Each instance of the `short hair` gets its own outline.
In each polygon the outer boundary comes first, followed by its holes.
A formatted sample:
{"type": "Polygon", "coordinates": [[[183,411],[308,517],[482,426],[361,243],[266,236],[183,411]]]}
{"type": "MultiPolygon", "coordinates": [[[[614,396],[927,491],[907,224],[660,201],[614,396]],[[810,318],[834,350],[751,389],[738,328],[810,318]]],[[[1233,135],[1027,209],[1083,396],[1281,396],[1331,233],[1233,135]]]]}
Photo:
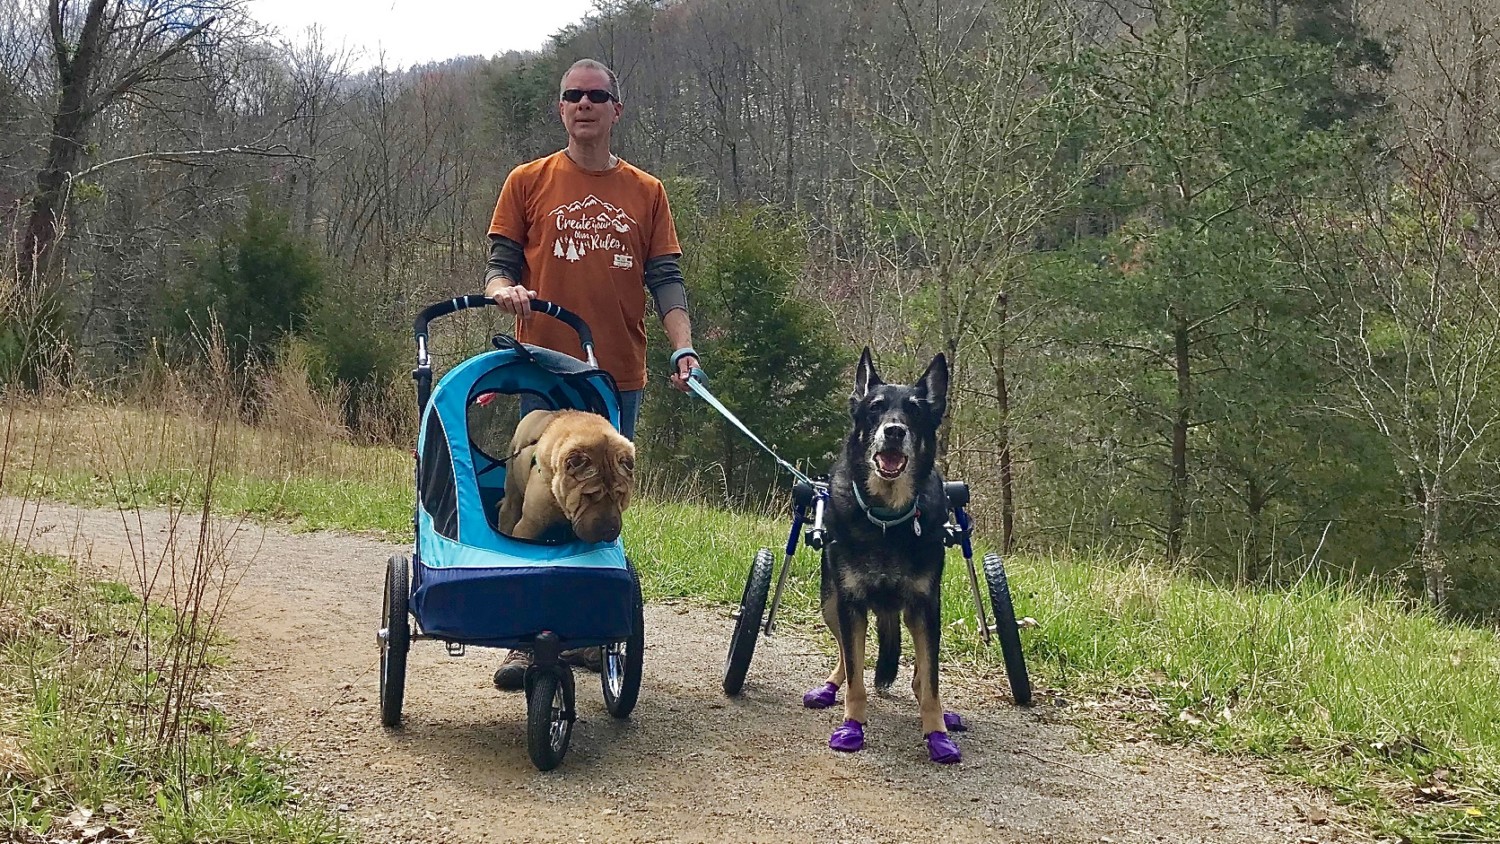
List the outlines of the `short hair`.
{"type": "Polygon", "coordinates": [[[618,101],[622,100],[617,78],[613,70],[601,62],[588,58],[584,58],[573,63],[565,72],[559,82],[559,99],[563,90],[566,78],[572,71],[579,69],[589,69],[603,72],[609,80],[609,89],[618,101]]]}

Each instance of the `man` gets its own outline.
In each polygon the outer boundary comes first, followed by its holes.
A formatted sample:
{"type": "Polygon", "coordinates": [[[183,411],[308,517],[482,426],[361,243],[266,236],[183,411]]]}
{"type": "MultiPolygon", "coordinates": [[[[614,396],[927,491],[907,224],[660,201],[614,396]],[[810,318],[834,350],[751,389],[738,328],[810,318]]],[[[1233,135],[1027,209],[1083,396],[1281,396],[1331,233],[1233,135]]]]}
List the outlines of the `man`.
{"type": "MultiPolygon", "coordinates": [[[[574,330],[551,318],[533,319],[529,301],[539,297],[577,313],[592,329],[599,366],[612,375],[621,393],[621,433],[633,440],[646,376],[645,292],[649,289],[669,342],[673,344],[671,383],[686,392],[688,374],[701,364],[692,348],[685,289],[679,263],[681,254],[665,190],[658,179],[618,158],[610,150],[611,134],[623,111],[615,74],[600,62],[585,58],[573,64],[561,79],[558,110],[568,138],[566,149],[516,167],[505,181],[492,219],[485,293],[518,319],[518,340],[580,357],[584,355],[574,330]]],[[[494,675],[497,688],[520,690],[531,655],[525,650],[512,650],[494,675]]],[[[599,648],[564,652],[569,661],[599,671],[599,648]]],[[[546,406],[528,394],[521,400],[521,415],[546,406]]]]}

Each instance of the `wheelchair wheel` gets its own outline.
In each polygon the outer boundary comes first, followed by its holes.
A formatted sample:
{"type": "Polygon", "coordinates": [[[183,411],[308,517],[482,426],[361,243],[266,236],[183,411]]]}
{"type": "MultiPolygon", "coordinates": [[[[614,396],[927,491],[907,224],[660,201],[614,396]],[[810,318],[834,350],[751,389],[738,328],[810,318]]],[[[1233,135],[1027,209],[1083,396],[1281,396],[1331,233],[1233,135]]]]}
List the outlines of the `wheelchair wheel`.
{"type": "Polygon", "coordinates": [[[725,665],[722,687],[726,695],[737,695],[741,690],[751,661],[764,614],[772,577],[773,559],[771,549],[762,548],[755,555],[737,613],[737,618],[725,665]]]}
{"type": "Polygon", "coordinates": [[[996,629],[1014,701],[1018,706],[1029,706],[1032,699],[1031,684],[1026,670],[1019,628],[1002,559],[997,553],[987,553],[983,559],[983,566],[994,613],[996,629]]]}
{"type": "Polygon", "coordinates": [[[410,641],[408,560],[403,554],[389,557],[385,581],[381,628],[378,634],[380,653],[379,691],[382,726],[395,727],[401,722],[407,659],[410,641]]]}
{"type": "Polygon", "coordinates": [[[604,647],[601,674],[604,700],[607,709],[612,716],[623,719],[630,715],[637,701],[643,673],[644,641],[644,624],[643,601],[639,580],[632,564],[630,568],[634,593],[634,615],[631,635],[623,642],[612,643],[604,647]]]}
{"type": "Polygon", "coordinates": [[[543,771],[552,770],[560,764],[569,747],[574,719],[574,689],[571,669],[562,664],[556,671],[546,670],[536,672],[526,689],[528,716],[527,743],[528,755],[537,769],[543,771]]]}

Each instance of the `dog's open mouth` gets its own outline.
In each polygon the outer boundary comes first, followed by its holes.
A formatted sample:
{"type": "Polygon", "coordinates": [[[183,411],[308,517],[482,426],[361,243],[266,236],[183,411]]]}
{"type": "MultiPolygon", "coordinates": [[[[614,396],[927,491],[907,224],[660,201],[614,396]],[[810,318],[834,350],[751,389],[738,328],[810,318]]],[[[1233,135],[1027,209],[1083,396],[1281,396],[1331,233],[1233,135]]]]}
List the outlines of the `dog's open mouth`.
{"type": "Polygon", "coordinates": [[[883,478],[889,480],[899,477],[907,466],[908,458],[904,452],[897,450],[887,450],[876,453],[874,463],[878,473],[883,478]]]}

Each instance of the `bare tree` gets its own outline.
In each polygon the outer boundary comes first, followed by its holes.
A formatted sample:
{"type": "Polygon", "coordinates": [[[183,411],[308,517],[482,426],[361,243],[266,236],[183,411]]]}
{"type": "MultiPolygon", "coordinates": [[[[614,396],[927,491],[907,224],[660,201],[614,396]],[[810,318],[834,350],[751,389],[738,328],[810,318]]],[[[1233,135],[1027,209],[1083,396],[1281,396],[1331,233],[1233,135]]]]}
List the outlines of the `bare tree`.
{"type": "Polygon", "coordinates": [[[312,235],[318,222],[318,205],[324,177],[344,151],[344,141],[349,128],[344,111],[352,96],[349,85],[351,57],[347,49],[332,49],[325,41],[321,28],[311,27],[301,42],[284,45],[294,96],[293,112],[289,117],[287,143],[290,148],[306,156],[293,179],[294,197],[300,206],[299,223],[305,235],[312,235]]]}
{"type": "Polygon", "coordinates": [[[1339,238],[1354,274],[1346,277],[1327,264],[1321,274],[1337,304],[1329,339],[1334,361],[1345,377],[1352,403],[1339,409],[1367,419],[1387,442],[1393,463],[1417,512],[1421,535],[1414,553],[1431,603],[1444,604],[1447,584],[1444,556],[1445,517],[1450,506],[1462,501],[1500,502],[1500,480],[1477,480],[1472,472],[1500,442],[1500,402],[1494,387],[1500,375],[1500,265],[1492,233],[1484,244],[1470,224],[1476,215],[1466,209],[1462,190],[1455,181],[1456,167],[1434,146],[1423,152],[1438,160],[1436,168],[1408,169],[1406,182],[1387,193],[1371,186],[1364,212],[1345,224],[1356,228],[1339,238]]]}
{"type": "Polygon", "coordinates": [[[242,0],[194,2],[187,0],[92,0],[82,9],[64,0],[49,0],[45,14],[55,71],[56,102],[51,115],[51,131],[44,160],[38,171],[27,219],[18,247],[18,271],[23,282],[40,291],[56,246],[61,219],[67,210],[72,180],[80,168],[91,125],[105,109],[172,74],[173,59],[193,45],[221,16],[237,14],[242,0]]]}
{"type": "Polygon", "coordinates": [[[1334,359],[1348,386],[1352,401],[1338,409],[1370,422],[1383,437],[1421,529],[1413,557],[1421,570],[1428,601],[1442,606],[1447,593],[1446,539],[1449,509],[1464,502],[1500,503],[1500,478],[1495,478],[1492,451],[1500,442],[1500,254],[1500,103],[1493,94],[1493,74],[1500,61],[1500,7],[1492,0],[1429,0],[1396,73],[1404,82],[1397,99],[1401,130],[1390,161],[1395,177],[1390,184],[1363,179],[1357,167],[1349,170],[1359,205],[1352,215],[1303,222],[1297,231],[1309,255],[1332,255],[1310,263],[1334,307],[1329,339],[1334,359]]]}
{"type": "Polygon", "coordinates": [[[1004,546],[1014,543],[1014,438],[1010,358],[1028,317],[1017,310],[1014,295],[1023,278],[1021,258],[1031,251],[1043,228],[1073,202],[1091,167],[1060,168],[1070,120],[1075,119],[1068,93],[1052,86],[1034,70],[1067,56],[1072,26],[1048,0],[1020,3],[993,20],[986,9],[938,19],[935,25],[920,20],[912,0],[896,0],[916,64],[915,78],[890,77],[883,101],[871,108],[876,153],[858,167],[878,186],[880,203],[890,203],[908,239],[887,256],[894,264],[924,277],[937,291],[939,334],[959,395],[986,397],[998,413],[992,439],[1001,503],[1004,546]]]}

